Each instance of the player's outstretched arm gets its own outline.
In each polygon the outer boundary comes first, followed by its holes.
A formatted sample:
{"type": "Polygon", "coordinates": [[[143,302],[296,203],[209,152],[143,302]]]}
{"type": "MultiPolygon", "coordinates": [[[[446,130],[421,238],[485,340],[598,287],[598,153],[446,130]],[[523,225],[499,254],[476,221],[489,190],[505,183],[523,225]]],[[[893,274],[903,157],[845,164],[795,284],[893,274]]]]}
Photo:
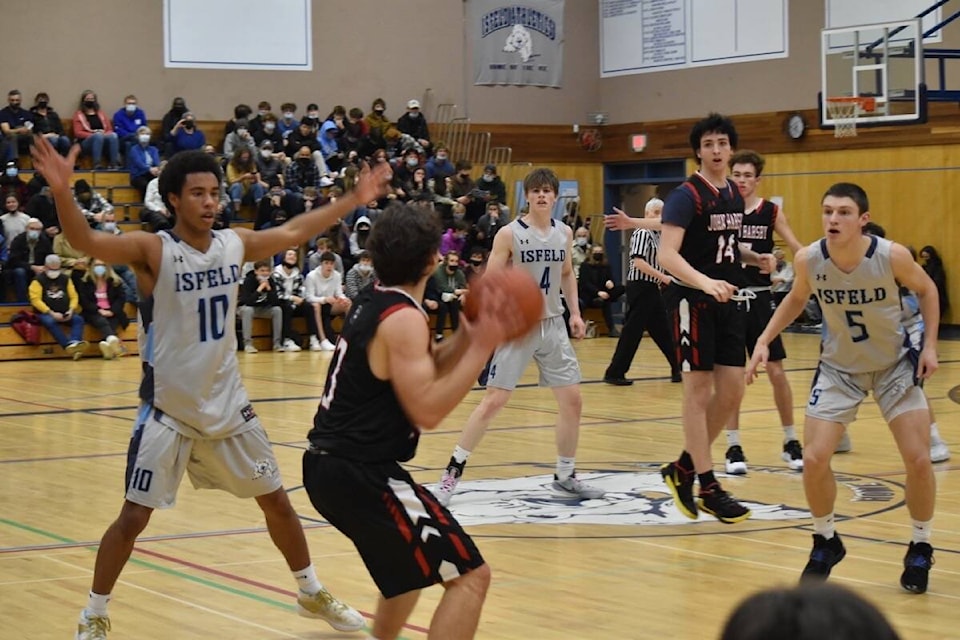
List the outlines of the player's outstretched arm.
{"type": "Polygon", "coordinates": [[[787,295],[777,308],[764,330],[758,338],[745,372],[748,383],[754,379],[761,364],[765,365],[768,354],[768,344],[797,318],[804,308],[808,299],[812,292],[809,281],[806,249],[796,255],[794,265],[796,276],[793,286],[787,295]]]}
{"type": "Polygon", "coordinates": [[[607,229],[620,231],[638,229],[661,230],[662,224],[660,218],[632,218],[619,208],[613,207],[613,213],[604,215],[604,224],[607,229]]]}
{"type": "Polygon", "coordinates": [[[907,249],[901,245],[894,243],[891,248],[891,263],[896,280],[917,294],[920,310],[924,323],[924,344],[918,364],[918,375],[924,379],[931,377],[938,367],[937,346],[940,312],[938,291],[934,282],[915,261],[907,249]]]}
{"type": "Polygon", "coordinates": [[[293,246],[298,246],[330,227],[338,220],[362,205],[379,198],[386,192],[392,173],[387,163],[380,163],[373,167],[365,166],[361,172],[359,181],[354,189],[333,202],[292,218],[282,225],[255,232],[241,228],[235,229],[245,243],[245,260],[252,261],[267,258],[293,246]]]}
{"type": "Polygon", "coordinates": [[[72,247],[85,254],[101,259],[110,264],[129,264],[140,268],[149,262],[148,256],[155,252],[159,257],[160,241],[154,234],[138,231],[118,235],[93,230],[75,201],[70,183],[75,163],[80,152],[80,145],[75,145],[66,157],[61,156],[45,137],[35,136],[31,153],[34,167],[45,179],[54,198],[62,230],[72,247]]]}

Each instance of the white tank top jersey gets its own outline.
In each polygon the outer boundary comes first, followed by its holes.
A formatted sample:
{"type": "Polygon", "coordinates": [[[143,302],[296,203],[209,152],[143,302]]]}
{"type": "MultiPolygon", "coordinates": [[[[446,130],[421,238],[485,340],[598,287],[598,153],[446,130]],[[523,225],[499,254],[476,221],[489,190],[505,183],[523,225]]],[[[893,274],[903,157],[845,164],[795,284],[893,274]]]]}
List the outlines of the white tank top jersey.
{"type": "Polygon", "coordinates": [[[512,265],[528,272],[539,285],[544,295],[544,307],[542,319],[564,315],[560,296],[563,265],[570,247],[570,241],[567,236],[565,226],[552,219],[550,228],[545,235],[525,222],[521,217],[510,223],[513,236],[512,265]]]}
{"type": "Polygon", "coordinates": [[[891,241],[870,235],[870,244],[862,261],[852,272],[846,273],[837,268],[830,258],[825,238],[808,246],[808,264],[810,285],[820,304],[823,316],[823,325],[820,360],[840,370],[851,373],[861,373],[885,370],[900,360],[907,350],[898,285],[895,281],[890,260],[891,241]]]}
{"type": "Polygon", "coordinates": [[[158,232],[162,245],[161,264],[152,296],[141,307],[139,342],[143,371],[140,395],[142,401],[152,405],[180,423],[170,425],[186,436],[194,438],[223,438],[241,433],[255,424],[250,422],[254,415],[240,377],[236,357],[237,344],[235,325],[237,300],[244,254],[244,244],[233,230],[212,231],[212,245],[203,253],[180,240],[169,231],[158,232]]]}

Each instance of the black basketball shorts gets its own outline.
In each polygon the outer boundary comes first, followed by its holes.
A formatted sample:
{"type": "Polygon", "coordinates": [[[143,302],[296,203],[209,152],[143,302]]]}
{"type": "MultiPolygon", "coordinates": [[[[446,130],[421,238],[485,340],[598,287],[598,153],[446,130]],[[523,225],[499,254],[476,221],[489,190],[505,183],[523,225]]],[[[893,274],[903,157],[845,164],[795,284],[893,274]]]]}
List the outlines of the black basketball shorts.
{"type": "Polygon", "coordinates": [[[681,371],[710,371],[717,365],[742,367],[746,364],[744,312],[740,303],[734,302],[721,303],[699,290],[673,283],[663,294],[677,356],[677,361],[681,371]]]}

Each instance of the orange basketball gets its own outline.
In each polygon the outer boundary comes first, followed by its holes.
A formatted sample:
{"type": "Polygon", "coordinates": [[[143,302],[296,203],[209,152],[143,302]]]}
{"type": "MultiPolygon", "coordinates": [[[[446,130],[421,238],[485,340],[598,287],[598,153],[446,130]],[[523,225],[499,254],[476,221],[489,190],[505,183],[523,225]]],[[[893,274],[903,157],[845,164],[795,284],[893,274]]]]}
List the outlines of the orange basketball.
{"type": "Polygon", "coordinates": [[[464,315],[470,320],[476,320],[486,296],[497,296],[512,300],[519,312],[517,324],[510,333],[509,339],[515,339],[528,333],[541,319],[544,304],[542,292],[534,279],[525,271],[511,267],[489,271],[471,283],[463,308],[464,315]]]}

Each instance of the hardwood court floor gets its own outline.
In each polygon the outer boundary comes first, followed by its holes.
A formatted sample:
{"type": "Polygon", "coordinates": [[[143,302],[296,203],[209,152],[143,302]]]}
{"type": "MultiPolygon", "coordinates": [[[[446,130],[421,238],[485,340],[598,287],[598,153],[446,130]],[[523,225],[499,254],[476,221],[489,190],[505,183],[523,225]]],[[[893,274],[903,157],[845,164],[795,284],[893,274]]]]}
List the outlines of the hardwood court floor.
{"type": "MultiPolygon", "coordinates": [[[[548,391],[530,387],[518,390],[470,461],[461,493],[451,508],[466,524],[493,569],[494,577],[478,635],[479,639],[556,638],[715,638],[729,610],[747,594],[767,586],[794,584],[808,555],[811,529],[799,477],[780,460],[780,430],[768,383],[747,389],[741,437],[751,466],[747,477],[725,479],[726,487],[753,505],[755,517],[728,527],[704,515],[697,523],[678,516],[660,480],[656,466],[676,455],[681,445],[680,386],[666,381],[667,368],[647,338],[630,374],[640,379],[631,387],[611,387],[599,382],[615,341],[601,337],[577,345],[586,383],[578,472],[609,489],[608,498],[578,505],[565,502],[547,489],[554,459],[554,405],[548,391]]],[[[121,505],[126,447],[135,412],[139,362],[128,360],[36,361],[0,364],[0,596],[6,616],[4,638],[72,638],[77,614],[85,602],[97,541],[121,505]]],[[[196,491],[186,482],[175,509],[156,513],[113,594],[111,639],[316,638],[353,637],[293,614],[293,580],[265,532],[263,518],[252,501],[239,501],[219,492],[196,491]]],[[[843,476],[836,508],[849,553],[833,577],[878,604],[906,639],[952,638],[960,596],[960,441],[955,428],[958,410],[947,394],[960,375],[960,344],[941,342],[942,368],[927,388],[946,438],[952,442],[956,461],[938,466],[938,508],[933,539],[938,555],[927,595],[907,595],[897,584],[910,521],[903,503],[903,472],[892,441],[871,399],[852,428],[854,452],[835,458],[834,467],[843,476]]],[[[328,353],[239,355],[251,397],[273,441],[294,504],[303,517],[318,573],[332,591],[369,615],[377,594],[350,542],[319,519],[299,485],[301,449],[325,376],[328,353]]],[[[453,447],[463,421],[482,396],[474,390],[437,432],[424,435],[413,470],[420,481],[435,483],[453,447]]],[[[803,406],[818,346],[815,335],[787,335],[788,365],[797,408],[803,406]]],[[[441,588],[426,591],[402,636],[423,639],[441,588]]],[[[722,435],[713,455],[720,462],[725,448],[722,435]]]]}

